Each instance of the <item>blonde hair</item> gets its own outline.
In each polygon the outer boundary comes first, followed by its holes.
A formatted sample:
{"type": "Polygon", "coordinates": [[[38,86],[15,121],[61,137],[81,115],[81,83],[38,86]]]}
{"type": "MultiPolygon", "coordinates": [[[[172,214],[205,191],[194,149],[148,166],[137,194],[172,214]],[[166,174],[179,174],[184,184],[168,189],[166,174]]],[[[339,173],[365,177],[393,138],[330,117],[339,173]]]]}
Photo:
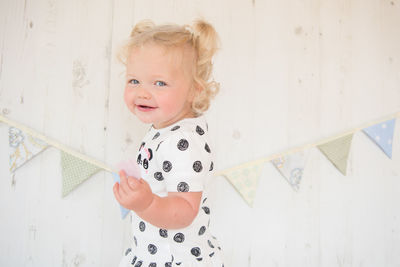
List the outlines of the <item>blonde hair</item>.
{"type": "Polygon", "coordinates": [[[156,25],[150,20],[144,20],[137,23],[132,30],[129,38],[126,43],[119,51],[118,57],[121,62],[125,64],[132,48],[139,47],[150,43],[160,45],[167,48],[174,47],[182,47],[187,45],[193,49],[195,55],[193,65],[193,79],[195,87],[200,89],[194,97],[192,105],[192,109],[196,114],[200,114],[209,108],[211,99],[218,93],[220,85],[211,77],[213,64],[212,59],[218,49],[219,39],[217,33],[212,25],[203,20],[197,20],[191,25],[182,25],[170,24],[156,25]]]}

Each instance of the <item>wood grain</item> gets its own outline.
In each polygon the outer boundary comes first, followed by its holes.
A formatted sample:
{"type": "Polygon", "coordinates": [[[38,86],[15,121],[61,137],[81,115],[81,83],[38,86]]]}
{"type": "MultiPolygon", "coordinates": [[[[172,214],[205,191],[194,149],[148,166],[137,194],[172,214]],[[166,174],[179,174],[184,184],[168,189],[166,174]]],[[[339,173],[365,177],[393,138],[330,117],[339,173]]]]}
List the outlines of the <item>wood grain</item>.
{"type": "MultiPolygon", "coordinates": [[[[221,84],[221,90],[207,115],[214,142],[210,146],[217,155],[215,169],[220,170],[339,133],[380,117],[400,111],[400,0],[333,1],[321,0],[272,1],[250,0],[193,1],[175,0],[89,0],[85,1],[27,0],[0,0],[0,113],[41,132],[80,152],[111,165],[134,156],[141,138],[148,129],[129,113],[122,102],[124,69],[115,58],[119,46],[136,21],[147,18],[160,22],[190,23],[195,18],[202,17],[214,24],[221,37],[221,48],[215,60],[214,76],[221,84]]],[[[237,267],[248,266],[400,266],[400,211],[398,207],[400,182],[400,126],[396,125],[392,160],[388,159],[363,133],[355,133],[348,163],[348,175],[343,177],[318,150],[312,150],[299,192],[294,192],[271,164],[265,163],[253,209],[249,208],[226,180],[218,176],[210,182],[214,220],[211,227],[223,246],[227,266],[237,267]]],[[[57,150],[49,149],[28,163],[11,177],[8,171],[8,128],[0,124],[0,266],[116,266],[125,246],[131,241],[129,219],[122,221],[112,191],[112,177],[104,172],[98,173],[65,198],[61,198],[61,181],[60,156],[57,150]]]]}

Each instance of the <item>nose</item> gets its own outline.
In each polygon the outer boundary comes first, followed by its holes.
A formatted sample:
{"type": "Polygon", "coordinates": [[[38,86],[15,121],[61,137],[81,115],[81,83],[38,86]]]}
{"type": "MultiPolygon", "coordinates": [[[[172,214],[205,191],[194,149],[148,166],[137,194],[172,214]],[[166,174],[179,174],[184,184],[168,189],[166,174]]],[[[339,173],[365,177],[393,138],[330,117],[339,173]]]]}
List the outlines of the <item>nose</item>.
{"type": "Polygon", "coordinates": [[[142,99],[146,99],[147,100],[151,98],[151,95],[149,91],[143,86],[139,86],[137,93],[137,97],[142,99]]]}

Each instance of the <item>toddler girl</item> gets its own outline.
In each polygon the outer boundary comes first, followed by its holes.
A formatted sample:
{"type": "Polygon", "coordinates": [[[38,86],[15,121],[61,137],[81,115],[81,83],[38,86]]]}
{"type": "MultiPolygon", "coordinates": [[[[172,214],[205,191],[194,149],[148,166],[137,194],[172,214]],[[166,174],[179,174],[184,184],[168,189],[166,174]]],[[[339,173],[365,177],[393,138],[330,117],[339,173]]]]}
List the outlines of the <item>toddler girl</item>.
{"type": "Polygon", "coordinates": [[[220,248],[215,237],[210,234],[209,227],[211,214],[204,186],[207,179],[212,175],[213,165],[212,150],[209,145],[208,134],[208,126],[202,113],[208,109],[211,98],[218,92],[219,85],[211,79],[212,58],[217,49],[217,34],[212,26],[204,21],[197,21],[191,26],[165,25],[155,25],[150,21],[142,21],[135,26],[125,47],[121,57],[126,66],[126,81],[124,99],[128,109],[144,123],[151,123],[152,126],[141,143],[137,157],[137,162],[140,166],[141,177],[128,177],[124,171],[120,171],[120,184],[114,184],[114,194],[118,202],[124,207],[132,211],[132,227],[133,233],[130,244],[119,266],[153,267],[176,266],[223,266],[220,248]]]}

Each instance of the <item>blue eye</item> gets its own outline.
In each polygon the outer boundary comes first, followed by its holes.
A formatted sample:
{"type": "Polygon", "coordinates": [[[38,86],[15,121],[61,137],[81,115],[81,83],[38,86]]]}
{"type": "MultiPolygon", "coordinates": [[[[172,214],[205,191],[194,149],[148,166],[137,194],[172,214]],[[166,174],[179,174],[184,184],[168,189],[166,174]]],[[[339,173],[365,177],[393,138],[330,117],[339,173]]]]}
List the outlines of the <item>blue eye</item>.
{"type": "Polygon", "coordinates": [[[166,83],[162,81],[157,81],[156,80],[155,85],[160,86],[166,86],[166,83]]]}
{"type": "Polygon", "coordinates": [[[130,82],[128,83],[133,84],[139,84],[139,81],[135,79],[132,79],[128,81],[130,82]]]}

